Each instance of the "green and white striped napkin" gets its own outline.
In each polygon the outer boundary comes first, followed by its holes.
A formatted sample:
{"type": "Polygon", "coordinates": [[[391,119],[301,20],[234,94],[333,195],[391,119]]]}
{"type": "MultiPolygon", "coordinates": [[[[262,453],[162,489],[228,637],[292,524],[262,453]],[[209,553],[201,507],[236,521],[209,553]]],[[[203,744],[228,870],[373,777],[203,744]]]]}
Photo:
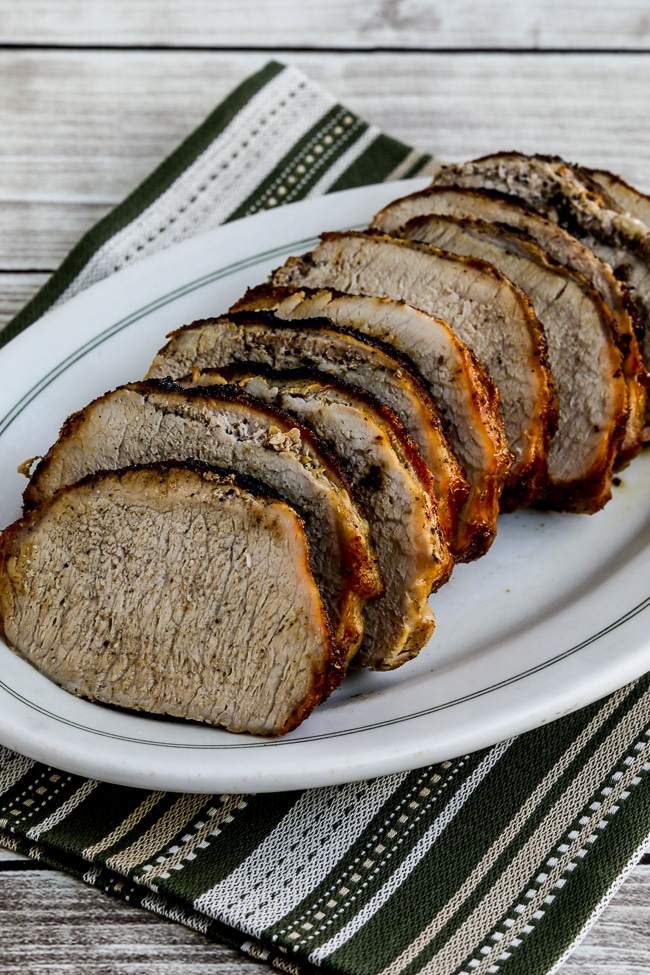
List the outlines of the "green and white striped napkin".
{"type": "MultiPolygon", "coordinates": [[[[182,795],[131,789],[78,778],[0,748],[0,844],[57,866],[114,895],[196,929],[293,974],[319,966],[339,975],[485,975],[540,975],[553,971],[587,930],[650,841],[650,676],[573,715],[478,753],[419,770],[337,787],[267,795],[182,795]]],[[[295,69],[272,63],[239,87],[147,181],[82,240],[42,290],[3,332],[4,342],[55,304],[128,263],[222,222],[319,193],[425,172],[431,157],[387,137],[336,102],[295,69]]]]}

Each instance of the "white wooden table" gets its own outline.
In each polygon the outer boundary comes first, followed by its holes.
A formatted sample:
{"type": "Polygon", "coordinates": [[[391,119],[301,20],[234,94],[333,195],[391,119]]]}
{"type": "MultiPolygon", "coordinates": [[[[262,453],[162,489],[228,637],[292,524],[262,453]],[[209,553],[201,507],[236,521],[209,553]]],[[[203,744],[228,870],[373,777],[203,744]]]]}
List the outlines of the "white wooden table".
{"type": "MultiPolygon", "coordinates": [[[[650,192],[650,6],[642,0],[548,0],[544,2],[463,0],[195,0],[0,0],[0,328],[38,288],[82,233],[116,204],[238,83],[272,57],[295,63],[357,112],[395,136],[449,158],[464,158],[500,149],[551,152],[595,166],[609,167],[650,192]]],[[[184,929],[117,902],[64,876],[0,850],[0,972],[81,975],[197,975],[201,972],[243,974],[263,967],[184,929]]],[[[561,975],[638,975],[650,971],[650,865],[638,865],[598,923],[561,970],[561,975]]]]}

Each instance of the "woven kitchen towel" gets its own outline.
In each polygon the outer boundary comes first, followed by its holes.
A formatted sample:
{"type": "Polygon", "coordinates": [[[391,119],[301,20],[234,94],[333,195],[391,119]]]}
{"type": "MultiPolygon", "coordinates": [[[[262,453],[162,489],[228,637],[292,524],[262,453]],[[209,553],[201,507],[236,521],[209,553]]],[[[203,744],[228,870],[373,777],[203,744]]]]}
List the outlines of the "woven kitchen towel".
{"type": "MultiPolygon", "coordinates": [[[[204,932],[291,973],[319,966],[343,975],[488,973],[539,975],[552,971],[590,925],[646,846],[650,829],[650,677],[645,677],[571,716],[485,750],[424,769],[337,787],[267,795],[182,795],[131,789],[78,778],[0,748],[0,843],[66,870],[107,892],[204,932]]],[[[334,100],[294,69],[273,63],[247,81],[128,199],[82,240],[48,284],[8,327],[5,338],[20,331],[52,305],[132,261],[221,222],[317,193],[426,171],[432,157],[387,138],[334,100]]]]}

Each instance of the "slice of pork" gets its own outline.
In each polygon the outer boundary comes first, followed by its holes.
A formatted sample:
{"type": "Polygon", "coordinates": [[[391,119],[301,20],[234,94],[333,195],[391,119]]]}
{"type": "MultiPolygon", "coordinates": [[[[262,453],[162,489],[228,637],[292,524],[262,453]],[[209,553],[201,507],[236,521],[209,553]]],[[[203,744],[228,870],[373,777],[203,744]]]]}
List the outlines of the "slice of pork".
{"type": "Polygon", "coordinates": [[[650,227],[650,197],[629,184],[620,176],[605,170],[580,167],[580,172],[585,174],[601,186],[616,203],[624,210],[650,227]]]}
{"type": "Polygon", "coordinates": [[[379,234],[350,232],[323,235],[322,242],[311,254],[291,259],[274,274],[274,283],[312,287],[329,286],[354,293],[362,293],[404,300],[427,312],[442,317],[474,353],[498,389],[505,430],[514,461],[501,506],[509,509],[530,504],[544,486],[546,459],[557,417],[555,393],[547,362],[545,337],[528,298],[500,272],[484,261],[450,254],[432,247],[379,234]]]}
{"type": "Polygon", "coordinates": [[[247,293],[237,306],[271,307],[278,318],[292,320],[325,316],[340,325],[353,328],[372,338],[386,343],[408,357],[423,378],[445,418],[451,442],[468,478],[470,491],[461,510],[454,554],[459,561],[471,561],[487,552],[495,535],[500,496],[508,473],[511,459],[498,406],[498,393],[471,351],[445,323],[401,301],[340,293],[330,290],[261,285],[247,293]]]}
{"type": "Polygon", "coordinates": [[[616,341],[621,355],[628,396],[628,414],[624,439],[616,460],[616,469],[622,468],[639,452],[642,443],[646,404],[647,376],[636,333],[638,329],[638,313],[628,286],[617,279],[610,266],[596,256],[591,249],[557,224],[546,218],[520,199],[492,190],[479,190],[456,186],[436,185],[392,202],[375,216],[371,226],[386,233],[394,233],[409,220],[419,215],[438,214],[462,218],[469,217],[493,223],[502,223],[528,234],[555,260],[580,272],[601,294],[613,317],[616,341]]]}
{"type": "Polygon", "coordinates": [[[257,478],[294,505],[304,518],[311,547],[314,574],[322,590],[338,643],[349,656],[357,650],[362,638],[362,608],[366,601],[382,593],[382,583],[366,520],[352,499],[345,474],[310,432],[286,414],[233,389],[189,390],[153,380],[125,385],[97,399],[66,421],[57,441],[37,467],[23,496],[27,510],[49,498],[61,487],[99,470],[112,470],[151,462],[196,460],[257,478]]]}
{"type": "Polygon", "coordinates": [[[231,476],[173,465],[157,465],[95,475],[64,489],[4,531],[0,539],[0,627],[8,644],[47,677],[70,692],[106,704],[222,726],[233,731],[280,735],[298,725],[339,681],[344,670],[333,644],[326,612],[310,568],[309,550],[301,517],[284,501],[255,492],[231,476]]]}
{"type": "Polygon", "coordinates": [[[434,183],[454,184],[472,187],[494,189],[520,197],[584,242],[599,257],[610,265],[618,278],[630,284],[645,332],[642,338],[642,349],[646,369],[650,364],[650,232],[645,224],[620,207],[606,190],[575,167],[556,157],[528,156],[514,151],[490,155],[467,163],[444,165],[435,174],[434,183]]]}
{"type": "MultiPolygon", "coordinates": [[[[645,331],[639,332],[645,362],[647,383],[647,373],[650,368],[650,287],[642,276],[643,268],[638,268],[638,258],[645,262],[646,266],[650,263],[648,236],[646,236],[638,254],[634,254],[626,259],[619,249],[612,249],[608,256],[602,247],[603,257],[608,260],[620,262],[617,268],[617,273],[634,283],[637,278],[634,294],[637,304],[645,314],[644,319],[645,331]]],[[[617,206],[650,229],[650,197],[642,193],[618,176],[607,171],[586,169],[580,167],[578,171],[602,187],[617,206]]],[[[645,412],[645,427],[642,432],[644,442],[650,441],[650,399],[646,395],[645,412]]],[[[635,234],[631,240],[637,239],[635,234]]]]}
{"type": "Polygon", "coordinates": [[[351,479],[356,495],[366,512],[385,587],[384,597],[366,605],[364,612],[364,636],[356,661],[374,670],[392,670],[416,656],[434,631],[435,619],[427,601],[429,594],[447,581],[454,563],[437,521],[432,478],[417,449],[395,413],[357,387],[325,377],[313,370],[287,372],[259,371],[243,366],[194,374],[192,384],[207,384],[223,377],[251,394],[288,412],[317,435],[341,461],[351,479]]]}
{"type": "Polygon", "coordinates": [[[417,444],[434,478],[440,525],[451,545],[455,555],[460,554],[458,542],[458,514],[467,497],[469,485],[446,435],[444,422],[427,387],[410,362],[391,347],[370,337],[320,318],[303,321],[286,322],[267,312],[248,312],[191,324],[171,334],[169,342],[157,355],[147,377],[181,377],[193,369],[219,368],[241,362],[259,362],[277,370],[293,369],[308,366],[342,379],[370,392],[396,412],[417,444]]]}
{"type": "Polygon", "coordinates": [[[627,407],[626,387],[621,368],[621,357],[614,341],[611,315],[597,291],[580,275],[555,262],[530,238],[502,226],[475,220],[436,215],[414,217],[400,232],[407,237],[462,254],[490,261],[528,294],[547,336],[550,363],[558,392],[560,417],[548,459],[548,488],[538,500],[546,506],[563,510],[590,513],[600,510],[611,497],[611,478],[614,461],[624,432],[627,407]]]}

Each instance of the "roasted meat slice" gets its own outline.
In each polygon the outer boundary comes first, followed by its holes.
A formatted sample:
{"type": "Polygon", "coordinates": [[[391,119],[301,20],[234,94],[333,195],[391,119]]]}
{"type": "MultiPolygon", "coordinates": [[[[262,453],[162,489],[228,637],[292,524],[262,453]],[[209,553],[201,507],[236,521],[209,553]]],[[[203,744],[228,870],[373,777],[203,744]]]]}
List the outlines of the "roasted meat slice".
{"type": "Polygon", "coordinates": [[[602,296],[613,317],[617,345],[621,354],[628,398],[628,413],[624,438],[618,453],[615,468],[619,469],[629,463],[641,448],[645,415],[647,375],[636,334],[638,330],[638,313],[628,286],[617,278],[608,264],[598,258],[591,249],[557,224],[546,218],[520,199],[492,190],[480,190],[456,186],[436,185],[392,202],[375,216],[371,226],[386,233],[394,233],[409,220],[419,215],[438,214],[462,218],[469,217],[493,223],[502,223],[528,234],[555,260],[580,272],[602,296]]]}
{"type": "Polygon", "coordinates": [[[547,336],[549,358],[559,398],[559,425],[548,456],[548,485],[539,502],[557,509],[589,513],[600,510],[611,497],[611,478],[614,461],[624,432],[627,406],[626,387],[621,368],[621,357],[614,340],[612,317],[599,294],[581,275],[555,262],[531,239],[517,231],[483,221],[438,215],[414,217],[400,232],[408,237],[457,253],[489,260],[528,294],[547,336]]]}
{"type": "Polygon", "coordinates": [[[584,174],[601,186],[616,203],[624,210],[650,227],[650,197],[629,184],[620,176],[605,170],[580,167],[579,172],[584,174]]]}
{"type": "MultiPolygon", "coordinates": [[[[472,353],[443,322],[403,302],[371,297],[345,294],[326,289],[316,290],[263,285],[250,290],[235,307],[271,308],[279,319],[318,319],[322,316],[390,346],[407,357],[419,372],[434,398],[447,424],[451,442],[468,478],[470,491],[460,511],[458,530],[453,551],[457,560],[469,561],[486,553],[494,537],[500,497],[510,460],[494,387],[472,353]]],[[[410,425],[411,433],[419,444],[425,459],[428,455],[410,425]]],[[[386,400],[396,410],[397,405],[386,400]]]]}
{"type": "Polygon", "coordinates": [[[346,291],[400,299],[444,319],[474,353],[498,389],[505,430],[514,461],[501,504],[509,509],[530,504],[544,486],[546,459],[557,416],[555,393],[547,362],[545,337],[528,298],[500,272],[484,261],[450,254],[436,248],[375,233],[350,232],[324,235],[321,243],[311,254],[291,259],[274,274],[274,284],[314,286],[331,286],[346,291]]]}
{"type": "Polygon", "coordinates": [[[311,547],[313,571],[323,593],[338,644],[348,656],[356,652],[362,637],[362,609],[366,601],[384,591],[375,555],[370,544],[368,524],[351,497],[348,481],[335,460],[322,448],[312,433],[286,414],[238,391],[214,389],[209,393],[151,380],[121,387],[97,399],[65,422],[57,441],[37,467],[23,496],[27,510],[49,498],[61,487],[101,470],[112,470],[150,462],[196,460],[255,477],[295,506],[304,519],[311,547]]]}
{"type": "Polygon", "coordinates": [[[365,510],[385,587],[384,597],[367,604],[364,611],[364,636],[356,661],[375,670],[392,670],[416,656],[433,632],[435,621],[427,600],[430,593],[447,581],[454,563],[437,521],[432,477],[410,436],[394,412],[360,389],[312,370],[279,372],[240,366],[194,374],[192,384],[199,385],[221,380],[233,381],[248,393],[284,410],[313,431],[341,461],[351,480],[356,495],[365,510]]]}
{"type": "Polygon", "coordinates": [[[332,640],[329,622],[310,568],[308,546],[301,518],[289,504],[233,476],[195,468],[162,464],[93,475],[61,491],[5,530],[0,538],[0,627],[8,644],[46,676],[70,692],[103,703],[222,726],[237,732],[281,734],[297,726],[340,680],[344,670],[332,640]]]}
{"type": "Polygon", "coordinates": [[[444,165],[435,173],[434,182],[497,190],[520,197],[587,244],[595,254],[610,265],[618,278],[630,284],[645,332],[642,342],[643,357],[647,368],[650,363],[650,237],[648,228],[618,205],[608,192],[585,173],[556,157],[530,156],[515,152],[502,152],[461,164],[444,165]]]}
{"type": "Polygon", "coordinates": [[[156,357],[147,376],[179,378],[193,369],[219,368],[240,362],[260,362],[274,369],[292,369],[309,366],[342,379],[369,391],[396,412],[417,444],[434,478],[440,525],[451,545],[454,554],[458,554],[458,513],[467,498],[469,486],[446,435],[444,422],[427,387],[410,362],[390,346],[321,318],[286,322],[268,312],[247,312],[191,324],[171,334],[169,341],[156,357]]]}

